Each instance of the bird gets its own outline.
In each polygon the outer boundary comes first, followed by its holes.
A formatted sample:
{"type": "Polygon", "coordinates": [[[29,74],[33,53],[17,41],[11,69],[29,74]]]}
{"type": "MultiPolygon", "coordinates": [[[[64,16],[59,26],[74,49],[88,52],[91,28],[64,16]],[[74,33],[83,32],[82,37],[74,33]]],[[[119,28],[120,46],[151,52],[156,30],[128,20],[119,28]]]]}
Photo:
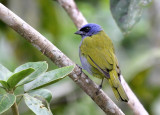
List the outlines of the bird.
{"type": "Polygon", "coordinates": [[[110,86],[111,86],[115,96],[118,101],[121,101],[128,102],[128,97],[121,83],[121,79],[120,78],[121,72],[119,66],[118,61],[116,57],[114,48],[113,44],[111,40],[108,36],[104,31],[100,25],[92,23],[88,23],[80,28],[75,34],[80,35],[81,35],[82,39],[80,43],[79,50],[79,55],[82,66],[82,69],[86,70],[88,73],[95,77],[102,79],[101,83],[99,87],[102,88],[103,80],[105,77],[109,82],[110,86]]]}

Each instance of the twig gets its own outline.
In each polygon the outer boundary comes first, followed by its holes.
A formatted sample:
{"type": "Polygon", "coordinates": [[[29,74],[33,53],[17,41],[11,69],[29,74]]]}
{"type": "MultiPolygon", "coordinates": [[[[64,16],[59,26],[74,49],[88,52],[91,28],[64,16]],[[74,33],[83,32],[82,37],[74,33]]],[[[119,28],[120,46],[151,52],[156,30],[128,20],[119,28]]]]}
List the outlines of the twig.
{"type": "MultiPolygon", "coordinates": [[[[57,0],[59,3],[66,11],[67,12],[74,23],[78,28],[82,27],[84,23],[85,24],[86,23],[86,19],[84,17],[78,9],[74,1],[75,0],[57,0]]],[[[123,84],[123,86],[129,98],[129,102],[128,103],[129,107],[133,110],[135,115],[148,115],[148,113],[143,106],[139,101],[135,94],[132,91],[124,79],[122,75],[121,76],[123,84]]]]}
{"type": "MultiPolygon", "coordinates": [[[[11,11],[2,4],[0,2],[0,20],[1,20],[6,24],[12,28],[17,32],[38,49],[42,52],[48,57],[57,65],[60,67],[65,66],[73,65],[75,64],[56,47],[49,41],[37,31],[25,22],[11,11]]],[[[72,80],[80,86],[97,104],[106,114],[113,115],[124,115],[124,114],[105,93],[101,90],[100,89],[97,95],[96,93],[98,89],[98,86],[90,79],[83,73],[79,76],[80,71],[79,67],[76,66],[72,73],[69,76],[72,80]]]]}

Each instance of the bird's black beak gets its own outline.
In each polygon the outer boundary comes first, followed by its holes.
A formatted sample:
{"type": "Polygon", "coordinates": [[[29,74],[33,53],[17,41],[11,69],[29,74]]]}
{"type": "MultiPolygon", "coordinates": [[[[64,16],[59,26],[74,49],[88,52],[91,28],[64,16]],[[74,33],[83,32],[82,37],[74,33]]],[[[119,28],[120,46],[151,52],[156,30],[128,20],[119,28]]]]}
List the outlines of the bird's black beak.
{"type": "Polygon", "coordinates": [[[83,35],[84,34],[83,31],[78,30],[78,31],[73,34],[83,35]]]}

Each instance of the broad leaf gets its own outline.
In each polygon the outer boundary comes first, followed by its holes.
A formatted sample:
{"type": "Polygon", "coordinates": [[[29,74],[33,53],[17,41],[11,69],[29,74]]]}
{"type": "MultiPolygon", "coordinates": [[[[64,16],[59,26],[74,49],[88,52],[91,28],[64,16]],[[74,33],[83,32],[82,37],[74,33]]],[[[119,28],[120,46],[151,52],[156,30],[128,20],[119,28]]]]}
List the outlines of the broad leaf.
{"type": "Polygon", "coordinates": [[[7,81],[8,84],[10,88],[14,88],[18,83],[20,81],[26,77],[34,71],[34,69],[30,68],[23,70],[16,73],[15,73],[10,77],[9,78],[7,81]]]}
{"type": "Polygon", "coordinates": [[[0,83],[4,88],[9,89],[9,86],[7,82],[2,80],[0,80],[0,83]]]}
{"type": "Polygon", "coordinates": [[[1,114],[7,110],[13,105],[16,100],[16,99],[15,95],[11,94],[7,94],[9,93],[5,94],[0,94],[0,114],[1,114]]]}
{"type": "Polygon", "coordinates": [[[7,80],[12,74],[12,72],[11,72],[6,68],[2,65],[0,63],[0,80],[2,80],[7,81],[7,80]]]}
{"type": "Polygon", "coordinates": [[[44,74],[43,74],[39,77],[33,81],[29,83],[24,85],[24,90],[27,91],[34,89],[37,89],[42,87],[47,86],[56,82],[62,79],[68,75],[70,73],[71,73],[74,68],[74,66],[68,66],[66,67],[65,67],[57,69],[47,72],[44,74]]]}
{"type": "Polygon", "coordinates": [[[44,105],[44,104],[41,103],[43,102],[27,94],[24,94],[24,99],[27,106],[37,115],[52,115],[51,111],[47,109],[44,105]]]}
{"type": "Polygon", "coordinates": [[[7,93],[5,89],[1,87],[0,88],[0,94],[3,95],[1,94],[6,94],[7,93]]]}
{"type": "Polygon", "coordinates": [[[34,96],[39,97],[41,97],[45,99],[49,104],[52,98],[52,94],[51,91],[50,91],[46,89],[38,89],[36,90],[32,90],[29,92],[28,92],[30,95],[36,97],[34,96]]]}
{"type": "Polygon", "coordinates": [[[18,72],[25,69],[29,68],[33,68],[35,71],[25,78],[18,83],[18,86],[21,85],[25,84],[35,79],[39,76],[45,72],[46,72],[46,71],[48,68],[48,64],[44,61],[42,62],[29,62],[20,66],[17,68],[16,68],[14,72],[18,72]]]}
{"type": "Polygon", "coordinates": [[[132,29],[132,28],[140,19],[142,12],[143,6],[146,5],[152,1],[150,0],[110,0],[110,6],[111,12],[117,24],[124,33],[132,29]]]}

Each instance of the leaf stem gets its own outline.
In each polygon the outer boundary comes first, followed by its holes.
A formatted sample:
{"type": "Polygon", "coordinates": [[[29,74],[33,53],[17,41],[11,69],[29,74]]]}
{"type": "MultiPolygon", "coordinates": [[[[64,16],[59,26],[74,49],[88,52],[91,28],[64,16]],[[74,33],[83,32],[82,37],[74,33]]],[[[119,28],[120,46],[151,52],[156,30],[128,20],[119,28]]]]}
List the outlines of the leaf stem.
{"type": "MultiPolygon", "coordinates": [[[[16,102],[15,100],[15,102],[12,106],[11,108],[12,110],[13,115],[19,115],[18,106],[16,102]]],[[[9,92],[8,90],[8,93],[13,94],[14,94],[14,90],[12,88],[9,92]]]]}
{"type": "Polygon", "coordinates": [[[13,115],[19,115],[18,107],[16,102],[12,105],[11,109],[12,108],[13,115]]]}

